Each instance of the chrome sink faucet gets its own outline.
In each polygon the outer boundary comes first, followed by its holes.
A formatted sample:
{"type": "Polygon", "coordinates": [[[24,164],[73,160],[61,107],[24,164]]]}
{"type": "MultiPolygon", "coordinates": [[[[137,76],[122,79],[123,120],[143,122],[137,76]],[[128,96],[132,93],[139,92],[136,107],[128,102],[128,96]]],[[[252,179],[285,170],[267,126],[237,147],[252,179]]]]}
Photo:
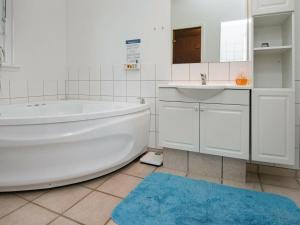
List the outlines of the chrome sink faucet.
{"type": "Polygon", "coordinates": [[[202,73],[201,72],[201,77],[202,85],[206,85],[207,83],[207,75],[202,73]]]}

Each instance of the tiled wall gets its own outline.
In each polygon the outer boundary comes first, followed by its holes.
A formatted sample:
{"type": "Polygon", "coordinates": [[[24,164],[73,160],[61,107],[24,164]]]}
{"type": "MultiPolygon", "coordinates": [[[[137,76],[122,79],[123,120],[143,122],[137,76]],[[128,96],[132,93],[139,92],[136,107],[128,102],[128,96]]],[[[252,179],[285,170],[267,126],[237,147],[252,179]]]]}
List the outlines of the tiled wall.
{"type": "MultiPolygon", "coordinates": [[[[296,77],[296,150],[300,155],[299,151],[300,153],[300,74],[297,74],[296,77]]],[[[298,162],[299,164],[300,166],[300,162],[298,162]]]]}
{"type": "Polygon", "coordinates": [[[138,102],[140,97],[144,98],[151,106],[150,147],[159,148],[158,143],[158,85],[172,81],[180,81],[199,82],[201,79],[200,73],[207,73],[208,79],[214,81],[225,81],[234,80],[235,76],[241,72],[249,74],[249,62],[236,62],[234,63],[212,63],[169,65],[147,64],[141,64],[141,70],[137,71],[125,71],[123,65],[100,65],[85,67],[70,67],[68,70],[67,95],[67,99],[80,99],[101,100],[125,102],[138,102]]]}
{"type": "Polygon", "coordinates": [[[0,105],[7,104],[13,104],[33,102],[41,101],[60,100],[66,98],[66,80],[22,80],[12,79],[14,80],[1,79],[0,100],[0,105]]]}

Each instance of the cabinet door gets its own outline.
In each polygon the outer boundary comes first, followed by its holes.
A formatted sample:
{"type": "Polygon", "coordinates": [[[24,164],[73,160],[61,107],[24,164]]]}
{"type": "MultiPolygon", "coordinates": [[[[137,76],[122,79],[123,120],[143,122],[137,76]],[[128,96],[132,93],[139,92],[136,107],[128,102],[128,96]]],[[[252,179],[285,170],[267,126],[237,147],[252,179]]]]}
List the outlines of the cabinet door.
{"type": "Polygon", "coordinates": [[[286,91],[280,90],[276,91],[268,90],[253,90],[253,126],[252,137],[253,135],[252,159],[255,161],[283,164],[292,165],[295,163],[295,104],[293,91],[286,91]]]}
{"type": "Polygon", "coordinates": [[[253,11],[253,15],[258,15],[274,13],[285,12],[294,11],[295,7],[294,4],[294,0],[254,0],[252,1],[253,11]]]}
{"type": "Polygon", "coordinates": [[[160,101],[159,116],[159,143],[161,147],[165,147],[170,148],[195,152],[199,152],[199,104],[197,103],[168,102],[160,101]]]}
{"type": "Polygon", "coordinates": [[[249,123],[249,106],[231,105],[204,105],[200,104],[200,152],[203,153],[228,157],[242,159],[249,159],[249,123]]]}

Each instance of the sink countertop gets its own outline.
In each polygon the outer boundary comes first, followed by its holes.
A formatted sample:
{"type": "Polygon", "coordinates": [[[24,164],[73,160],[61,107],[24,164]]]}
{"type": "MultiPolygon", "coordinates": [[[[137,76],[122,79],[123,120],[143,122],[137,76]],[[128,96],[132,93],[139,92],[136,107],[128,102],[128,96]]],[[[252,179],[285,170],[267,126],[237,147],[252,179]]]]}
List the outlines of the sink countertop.
{"type": "Polygon", "coordinates": [[[159,88],[169,88],[188,89],[200,89],[204,90],[204,89],[208,90],[213,89],[231,89],[248,90],[252,89],[252,87],[248,85],[246,86],[238,86],[233,83],[233,82],[222,83],[218,83],[208,82],[208,84],[207,85],[203,85],[200,83],[187,83],[175,82],[171,82],[171,83],[159,85],[159,88]]]}

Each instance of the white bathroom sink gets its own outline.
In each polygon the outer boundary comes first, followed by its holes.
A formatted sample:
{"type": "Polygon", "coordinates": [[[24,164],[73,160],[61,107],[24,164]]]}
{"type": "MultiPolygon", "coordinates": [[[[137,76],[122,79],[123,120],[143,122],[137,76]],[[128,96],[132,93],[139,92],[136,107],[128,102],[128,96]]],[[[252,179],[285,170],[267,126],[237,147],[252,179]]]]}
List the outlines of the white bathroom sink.
{"type": "Polygon", "coordinates": [[[200,83],[191,83],[175,82],[171,82],[171,83],[159,85],[160,88],[171,88],[182,89],[201,90],[222,91],[226,89],[249,89],[249,87],[239,87],[235,85],[231,82],[225,83],[217,83],[209,82],[205,85],[203,85],[200,83]]]}
{"type": "Polygon", "coordinates": [[[169,82],[171,83],[163,84],[159,85],[160,90],[160,94],[168,90],[165,89],[174,89],[175,92],[173,94],[179,93],[181,95],[192,99],[205,100],[212,98],[220,94],[224,91],[230,89],[249,89],[249,87],[240,87],[236,86],[233,82],[224,82],[220,83],[216,82],[209,82],[205,85],[203,85],[199,82],[169,82]]]}

